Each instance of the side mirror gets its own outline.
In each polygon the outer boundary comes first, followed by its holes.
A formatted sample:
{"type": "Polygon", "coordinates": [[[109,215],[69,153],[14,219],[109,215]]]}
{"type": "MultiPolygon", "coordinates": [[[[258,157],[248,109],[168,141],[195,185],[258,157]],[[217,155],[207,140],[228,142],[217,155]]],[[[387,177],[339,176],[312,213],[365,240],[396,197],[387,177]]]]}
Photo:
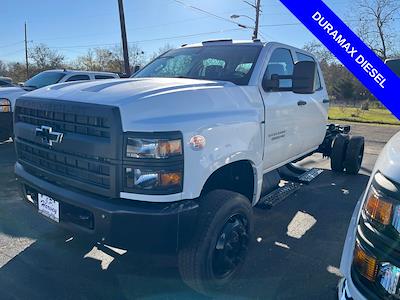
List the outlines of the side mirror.
{"type": "Polygon", "coordinates": [[[311,94],[315,92],[314,88],[315,84],[317,66],[315,62],[307,61],[296,62],[294,69],[293,80],[293,92],[300,94],[311,94]]]}
{"type": "Polygon", "coordinates": [[[396,73],[400,78],[400,59],[390,59],[386,61],[386,63],[388,66],[388,67],[392,69],[394,73],[396,73]]]}
{"type": "Polygon", "coordinates": [[[139,65],[135,65],[134,70],[133,74],[134,72],[134,74],[140,70],[140,66],[139,65]]]}
{"type": "Polygon", "coordinates": [[[275,74],[273,74],[272,76],[271,74],[271,79],[264,79],[262,83],[263,89],[266,91],[272,91],[279,90],[280,86],[280,80],[279,75],[275,74]]]}

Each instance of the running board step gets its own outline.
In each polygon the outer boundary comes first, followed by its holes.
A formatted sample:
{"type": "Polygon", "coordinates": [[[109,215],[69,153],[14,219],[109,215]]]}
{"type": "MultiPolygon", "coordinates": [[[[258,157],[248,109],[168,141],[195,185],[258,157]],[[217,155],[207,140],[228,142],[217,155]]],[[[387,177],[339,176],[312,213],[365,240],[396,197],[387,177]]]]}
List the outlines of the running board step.
{"type": "Polygon", "coordinates": [[[308,171],[304,173],[298,177],[298,181],[302,183],[309,183],[324,171],[323,169],[322,169],[313,168],[308,171]]]}
{"type": "Polygon", "coordinates": [[[309,183],[313,180],[320,174],[324,171],[321,169],[316,168],[308,169],[292,164],[288,164],[278,169],[281,177],[285,180],[292,182],[296,182],[308,184],[309,183]]]}
{"type": "Polygon", "coordinates": [[[285,185],[276,189],[260,199],[259,204],[258,202],[257,207],[262,208],[271,208],[282,202],[284,200],[299,189],[301,187],[301,183],[293,182],[287,182],[285,185]]]}

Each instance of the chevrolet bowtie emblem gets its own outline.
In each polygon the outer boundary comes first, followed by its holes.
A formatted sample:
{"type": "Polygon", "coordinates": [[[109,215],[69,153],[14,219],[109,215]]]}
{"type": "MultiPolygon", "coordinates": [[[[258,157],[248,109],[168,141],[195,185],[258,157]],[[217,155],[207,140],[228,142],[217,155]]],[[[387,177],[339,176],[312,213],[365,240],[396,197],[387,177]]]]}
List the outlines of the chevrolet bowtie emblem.
{"type": "Polygon", "coordinates": [[[64,133],[54,132],[52,127],[46,126],[42,126],[38,128],[36,128],[36,136],[41,137],[42,141],[42,143],[47,145],[52,147],[53,143],[61,143],[63,138],[63,134],[64,133]]]}

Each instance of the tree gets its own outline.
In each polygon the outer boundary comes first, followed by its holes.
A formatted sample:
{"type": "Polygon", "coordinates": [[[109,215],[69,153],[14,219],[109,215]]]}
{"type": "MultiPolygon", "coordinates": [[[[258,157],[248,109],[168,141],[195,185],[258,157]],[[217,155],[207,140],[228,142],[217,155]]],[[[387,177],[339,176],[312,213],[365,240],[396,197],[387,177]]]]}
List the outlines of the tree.
{"type": "Polygon", "coordinates": [[[358,31],[359,35],[370,48],[381,58],[385,61],[394,52],[397,45],[395,44],[397,31],[393,28],[396,16],[400,13],[400,1],[396,0],[358,0],[357,16],[360,20],[358,31]]]}
{"type": "Polygon", "coordinates": [[[0,60],[0,76],[5,76],[5,75],[7,72],[7,66],[4,62],[0,60]]]}
{"type": "Polygon", "coordinates": [[[314,56],[318,59],[320,63],[330,64],[336,61],[335,57],[332,53],[332,52],[327,49],[324,45],[319,42],[310,42],[308,43],[302,48],[308,52],[313,53],[314,56]]]}
{"type": "Polygon", "coordinates": [[[172,49],[176,48],[176,47],[168,43],[165,44],[165,45],[161,47],[151,55],[150,60],[153,60],[159,56],[172,49]]]}
{"type": "MultiPolygon", "coordinates": [[[[118,46],[119,47],[107,48],[101,48],[89,49],[86,54],[77,58],[73,63],[74,68],[85,70],[98,71],[107,71],[121,73],[124,71],[124,64],[122,48],[118,46]]],[[[138,46],[134,45],[129,47],[129,51],[130,63],[131,66],[139,65],[143,64],[144,60],[144,53],[138,46]]]]}
{"type": "Polygon", "coordinates": [[[6,71],[4,74],[4,75],[12,78],[14,82],[22,82],[26,80],[26,70],[25,65],[17,62],[11,62],[13,63],[8,63],[6,67],[6,71]]]}
{"type": "Polygon", "coordinates": [[[305,50],[314,54],[319,62],[322,70],[327,88],[328,94],[338,101],[344,101],[354,100],[353,103],[368,99],[374,99],[370,92],[357,80],[355,76],[350,73],[333,55],[330,51],[321,44],[316,42],[312,42],[304,46],[305,50]]]}
{"type": "Polygon", "coordinates": [[[40,44],[35,46],[29,50],[29,57],[31,60],[31,67],[35,73],[50,69],[64,68],[64,56],[56,51],[52,50],[44,44],[40,44]]]}

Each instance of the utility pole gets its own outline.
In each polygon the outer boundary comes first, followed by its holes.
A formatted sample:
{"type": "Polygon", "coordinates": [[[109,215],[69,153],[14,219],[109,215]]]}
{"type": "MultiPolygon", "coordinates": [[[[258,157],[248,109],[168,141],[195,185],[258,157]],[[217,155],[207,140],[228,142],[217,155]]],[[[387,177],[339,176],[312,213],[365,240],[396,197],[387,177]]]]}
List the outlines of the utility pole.
{"type": "Polygon", "coordinates": [[[123,4],[123,0],[118,0],[119,12],[120,21],[121,33],[123,52],[124,61],[124,65],[125,75],[130,76],[131,74],[129,60],[128,46],[127,39],[125,22],[124,9],[123,4]]]}
{"type": "Polygon", "coordinates": [[[25,39],[24,38],[25,46],[25,55],[26,71],[26,78],[28,81],[29,77],[29,69],[28,54],[27,37],[27,25],[25,21],[24,27],[25,39]]]}
{"type": "Polygon", "coordinates": [[[254,27],[253,40],[254,40],[258,38],[259,23],[260,11],[260,4],[261,0],[256,0],[256,8],[255,6],[256,11],[255,28],[254,27]]]}

